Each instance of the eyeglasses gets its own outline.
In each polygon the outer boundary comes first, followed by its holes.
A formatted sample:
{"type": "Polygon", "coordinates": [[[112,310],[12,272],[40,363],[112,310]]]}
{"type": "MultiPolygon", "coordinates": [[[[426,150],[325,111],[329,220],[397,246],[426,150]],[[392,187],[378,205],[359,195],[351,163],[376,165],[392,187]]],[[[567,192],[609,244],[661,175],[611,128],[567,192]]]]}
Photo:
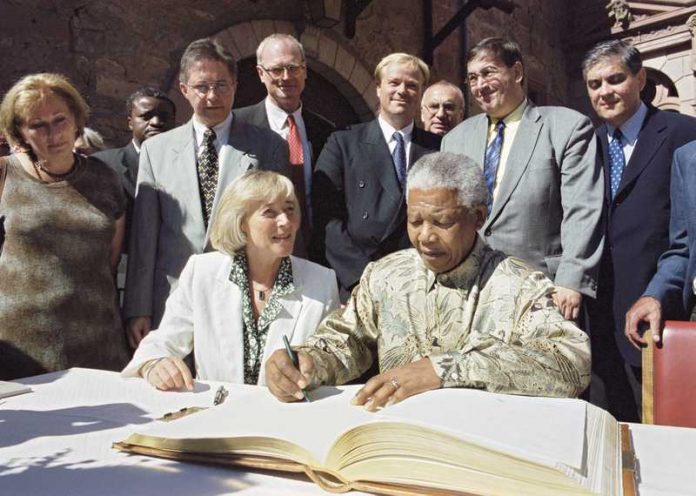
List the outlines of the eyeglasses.
{"type": "Polygon", "coordinates": [[[202,97],[206,96],[211,91],[221,95],[229,93],[232,89],[232,85],[227,82],[223,81],[209,83],[205,82],[198,83],[190,86],[196,94],[202,97]]]}
{"type": "Polygon", "coordinates": [[[427,111],[430,116],[436,115],[441,109],[447,114],[452,114],[457,112],[459,106],[454,102],[445,101],[447,102],[439,102],[441,103],[433,102],[426,105],[422,105],[422,108],[427,111]]]}
{"type": "Polygon", "coordinates": [[[263,70],[269,74],[274,78],[279,78],[283,76],[286,70],[288,75],[292,77],[299,75],[301,71],[305,69],[305,65],[303,64],[298,65],[294,64],[287,64],[289,65],[278,66],[269,68],[259,65],[263,70]]]}
{"type": "Polygon", "coordinates": [[[492,80],[499,76],[500,72],[501,72],[499,68],[495,66],[488,66],[483,69],[478,73],[467,73],[467,82],[470,87],[476,86],[480,82],[487,82],[492,80]]]}

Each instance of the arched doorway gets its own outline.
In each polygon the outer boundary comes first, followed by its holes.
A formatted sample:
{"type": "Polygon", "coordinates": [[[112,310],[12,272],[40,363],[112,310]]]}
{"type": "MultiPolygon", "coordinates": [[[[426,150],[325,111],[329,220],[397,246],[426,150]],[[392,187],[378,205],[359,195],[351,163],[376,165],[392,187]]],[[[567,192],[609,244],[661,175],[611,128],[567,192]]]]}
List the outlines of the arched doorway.
{"type": "MultiPolygon", "coordinates": [[[[339,92],[332,83],[315,71],[308,67],[308,77],[302,98],[304,107],[332,122],[339,128],[343,128],[348,125],[360,122],[359,116],[343,94],[339,92]]],[[[254,104],[266,97],[266,91],[257,74],[255,57],[248,57],[239,62],[238,90],[235,99],[234,109],[254,104]]]]}

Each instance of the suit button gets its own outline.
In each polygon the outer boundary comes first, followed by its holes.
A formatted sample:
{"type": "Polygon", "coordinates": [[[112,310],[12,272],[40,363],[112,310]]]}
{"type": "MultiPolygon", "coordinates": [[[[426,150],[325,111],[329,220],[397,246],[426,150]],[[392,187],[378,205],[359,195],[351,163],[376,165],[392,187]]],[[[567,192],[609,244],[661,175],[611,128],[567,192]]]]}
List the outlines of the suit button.
{"type": "Polygon", "coordinates": [[[492,233],[491,229],[489,228],[485,230],[484,235],[487,237],[491,235],[492,233]]]}
{"type": "Polygon", "coordinates": [[[365,182],[362,180],[360,180],[359,183],[359,188],[364,188],[365,186],[365,182]]]}
{"type": "Polygon", "coordinates": [[[362,215],[362,219],[368,219],[369,215],[368,215],[367,211],[364,211],[362,215]]]}

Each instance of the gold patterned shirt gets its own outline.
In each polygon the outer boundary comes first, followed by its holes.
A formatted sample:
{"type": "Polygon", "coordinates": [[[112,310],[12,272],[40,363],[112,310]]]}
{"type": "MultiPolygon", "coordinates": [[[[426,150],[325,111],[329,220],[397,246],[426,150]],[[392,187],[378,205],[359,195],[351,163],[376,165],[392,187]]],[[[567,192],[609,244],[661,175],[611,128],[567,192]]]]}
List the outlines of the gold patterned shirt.
{"type": "Polygon", "coordinates": [[[428,357],[444,387],[469,387],[504,393],[546,396],[578,396],[590,382],[590,349],[588,336],[571,322],[564,319],[552,300],[553,285],[543,274],[522,261],[489,248],[479,237],[469,256],[458,266],[446,273],[436,274],[426,268],[415,249],[399,251],[371,264],[366,268],[345,309],[334,312],[322,322],[314,335],[301,347],[315,360],[316,381],[325,384],[341,384],[359,377],[378,359],[380,373],[428,357]]]}

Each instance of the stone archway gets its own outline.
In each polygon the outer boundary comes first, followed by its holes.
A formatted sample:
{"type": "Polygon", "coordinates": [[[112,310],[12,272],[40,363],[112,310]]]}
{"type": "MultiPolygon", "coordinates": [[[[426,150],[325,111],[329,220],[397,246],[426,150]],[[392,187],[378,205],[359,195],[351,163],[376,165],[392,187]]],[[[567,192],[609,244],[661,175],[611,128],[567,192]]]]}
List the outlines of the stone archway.
{"type": "Polygon", "coordinates": [[[641,99],[645,102],[651,104],[661,110],[676,112],[681,112],[681,105],[678,91],[674,83],[667,75],[660,71],[649,67],[646,67],[646,84],[644,89],[641,93],[641,99]]]}
{"type": "MultiPolygon", "coordinates": [[[[307,27],[300,37],[293,23],[277,20],[254,20],[233,25],[213,35],[240,61],[240,81],[235,107],[256,103],[266,94],[255,73],[255,51],[261,40],[272,33],[286,33],[298,37],[305,48],[308,70],[308,80],[303,99],[305,105],[340,125],[373,119],[378,103],[372,74],[360,60],[330,31],[315,27],[307,27]]],[[[178,89],[178,81],[174,81],[168,92],[177,105],[177,122],[183,122],[191,116],[190,108],[178,89]]]]}

